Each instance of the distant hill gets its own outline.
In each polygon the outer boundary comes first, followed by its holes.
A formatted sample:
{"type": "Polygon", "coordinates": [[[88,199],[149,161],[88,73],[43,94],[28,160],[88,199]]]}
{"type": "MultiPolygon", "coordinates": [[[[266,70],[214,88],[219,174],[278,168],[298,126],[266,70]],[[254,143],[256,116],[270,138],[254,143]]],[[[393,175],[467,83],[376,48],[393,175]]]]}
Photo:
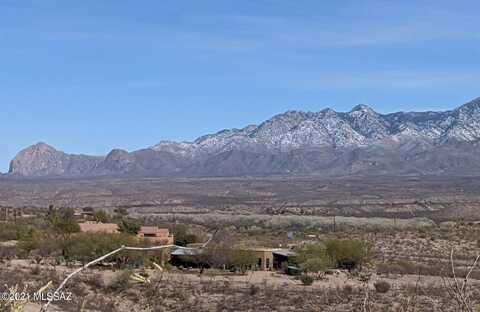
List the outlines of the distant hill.
{"type": "Polygon", "coordinates": [[[354,174],[376,175],[399,174],[424,175],[442,175],[446,174],[473,175],[480,173],[480,97],[454,110],[442,112],[400,112],[388,114],[379,114],[366,105],[358,105],[349,112],[337,112],[331,109],[325,109],[319,112],[290,111],[276,116],[258,125],[250,125],[241,129],[230,129],[203,136],[192,142],[181,142],[163,141],[152,147],[132,152],[116,149],[103,157],[66,154],[44,143],[39,143],[22,150],[11,162],[8,175],[16,177],[84,177],[107,176],[156,176],[160,177],[274,175],[313,174],[331,176],[354,174]]]}

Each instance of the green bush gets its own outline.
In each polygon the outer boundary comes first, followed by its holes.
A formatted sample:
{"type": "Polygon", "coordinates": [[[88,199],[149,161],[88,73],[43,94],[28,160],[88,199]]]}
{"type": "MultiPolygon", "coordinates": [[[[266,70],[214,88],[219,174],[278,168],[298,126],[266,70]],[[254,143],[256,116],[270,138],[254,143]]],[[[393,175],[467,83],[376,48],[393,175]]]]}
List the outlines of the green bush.
{"type": "Polygon", "coordinates": [[[176,225],[174,230],[173,232],[175,241],[175,245],[182,246],[186,246],[189,244],[198,242],[198,238],[193,234],[191,233],[189,228],[185,225],[181,224],[182,225],[176,225]]]}
{"type": "MultiPolygon", "coordinates": [[[[51,233],[43,233],[36,230],[32,229],[22,234],[18,246],[26,257],[32,256],[38,259],[38,264],[45,257],[61,257],[60,264],[64,261],[68,263],[75,261],[79,261],[84,264],[108,253],[124,245],[142,247],[148,246],[148,242],[139,240],[134,236],[126,234],[115,234],[103,233],[100,235],[92,233],[77,233],[73,235],[65,236],[61,235],[57,236],[51,233]]],[[[156,252],[143,252],[123,251],[105,260],[115,262],[119,267],[132,266],[136,266],[147,263],[150,259],[158,262],[160,255],[156,252]]]]}
{"type": "Polygon", "coordinates": [[[11,223],[3,223],[0,227],[0,241],[6,241],[17,240],[19,237],[20,233],[27,230],[29,228],[25,225],[23,225],[11,223]]]}
{"type": "Polygon", "coordinates": [[[301,269],[307,272],[318,272],[325,271],[332,267],[332,263],[327,255],[326,250],[324,246],[319,244],[308,244],[298,251],[294,261],[301,269]]]}
{"type": "Polygon", "coordinates": [[[374,284],[374,286],[377,292],[380,293],[387,293],[390,289],[390,284],[386,281],[376,281],[374,284]]]}
{"type": "Polygon", "coordinates": [[[239,270],[243,273],[244,273],[251,267],[255,265],[257,260],[255,256],[251,251],[245,250],[232,250],[229,254],[230,257],[229,261],[229,265],[235,269],[239,270]]]}
{"type": "Polygon", "coordinates": [[[330,259],[337,267],[341,268],[352,269],[362,265],[367,262],[368,250],[368,246],[365,242],[357,240],[343,240],[333,239],[326,242],[326,252],[330,258],[330,259]]]}
{"type": "Polygon", "coordinates": [[[126,234],[136,235],[140,229],[141,227],[138,221],[136,220],[134,220],[125,218],[118,224],[119,226],[119,231],[126,234]]]}
{"type": "MultiPolygon", "coordinates": [[[[67,261],[79,261],[83,263],[86,263],[110,252],[124,245],[127,246],[143,246],[143,242],[139,241],[133,236],[125,234],[111,234],[105,233],[101,235],[90,233],[80,233],[65,241],[67,253],[65,255],[67,261]]],[[[130,264],[134,262],[139,263],[144,256],[144,253],[124,251],[115,255],[105,261],[115,261],[118,265],[123,266],[130,264]]]]}
{"type": "Polygon", "coordinates": [[[331,267],[331,263],[328,258],[324,257],[319,257],[315,258],[311,258],[300,264],[300,267],[303,271],[308,272],[323,272],[327,270],[331,267]]]}
{"type": "Polygon", "coordinates": [[[42,242],[42,233],[35,229],[31,228],[21,233],[19,233],[19,240],[18,245],[19,249],[23,251],[27,257],[29,256],[32,251],[39,248],[42,242]]]}
{"type": "Polygon", "coordinates": [[[300,281],[301,281],[303,285],[308,286],[312,285],[314,281],[314,279],[313,277],[308,275],[309,274],[304,274],[300,276],[300,281]]]}
{"type": "Polygon", "coordinates": [[[74,210],[70,208],[56,208],[51,204],[47,213],[46,218],[49,228],[52,232],[58,235],[68,236],[69,234],[80,232],[80,227],[74,216],[74,210]]]}
{"type": "Polygon", "coordinates": [[[110,222],[110,216],[103,210],[98,210],[94,212],[93,216],[96,222],[106,223],[110,222]]]}
{"type": "Polygon", "coordinates": [[[16,257],[18,252],[16,246],[0,246],[0,264],[6,261],[8,261],[16,257]]]}
{"type": "Polygon", "coordinates": [[[132,274],[132,270],[125,270],[118,272],[114,277],[110,284],[108,285],[108,289],[112,291],[119,292],[126,290],[129,286],[130,282],[130,278],[132,274]]]}

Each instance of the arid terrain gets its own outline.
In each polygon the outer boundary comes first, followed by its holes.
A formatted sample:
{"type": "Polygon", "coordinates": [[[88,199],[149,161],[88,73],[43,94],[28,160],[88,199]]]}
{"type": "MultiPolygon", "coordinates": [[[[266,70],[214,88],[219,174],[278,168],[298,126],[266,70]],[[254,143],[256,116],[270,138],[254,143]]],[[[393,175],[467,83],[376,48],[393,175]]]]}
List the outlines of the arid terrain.
{"type": "Polygon", "coordinates": [[[480,219],[480,177],[393,176],[373,177],[354,176],[339,178],[305,177],[278,177],[267,178],[142,179],[67,180],[61,179],[37,180],[0,180],[0,207],[9,207],[22,208],[26,210],[45,209],[50,205],[79,208],[84,207],[100,208],[112,211],[118,208],[127,209],[129,213],[148,214],[176,213],[181,214],[229,213],[237,215],[248,214],[272,215],[344,216],[402,218],[426,217],[436,221],[467,219],[471,220],[480,219]]]}
{"type": "MultiPolygon", "coordinates": [[[[150,269],[136,269],[137,273],[147,277],[147,282],[131,281],[121,285],[116,281],[123,271],[100,268],[88,269],[69,283],[64,291],[72,293],[72,301],[53,303],[51,311],[245,311],[441,311],[466,311],[456,301],[450,288],[454,285],[450,265],[450,254],[453,247],[456,275],[462,285],[468,268],[480,251],[480,223],[460,226],[446,226],[416,231],[387,231],[372,233],[358,232],[322,234],[307,243],[314,243],[328,237],[366,239],[372,242],[371,260],[362,273],[350,273],[344,270],[335,270],[328,274],[317,275],[312,285],[304,286],[297,277],[277,272],[250,272],[242,274],[213,270],[183,269],[173,268],[163,272],[150,269]]],[[[20,290],[26,284],[31,289],[37,289],[51,281],[57,284],[76,267],[55,266],[46,258],[39,264],[33,261],[9,260],[3,263],[0,277],[3,282],[10,285],[20,282],[20,290]]],[[[480,269],[471,271],[467,288],[473,305],[480,304],[480,269]]],[[[26,311],[39,311],[40,303],[29,303],[26,311]]]]}
{"type": "MultiPolygon", "coordinates": [[[[480,252],[480,214],[479,179],[470,177],[441,178],[437,177],[354,177],[331,179],[315,177],[274,177],[270,178],[189,179],[45,180],[0,181],[0,204],[23,213],[17,220],[9,220],[9,226],[21,227],[16,233],[2,233],[6,237],[16,235],[20,240],[4,240],[0,246],[2,263],[0,278],[6,285],[39,289],[50,281],[56,286],[84,260],[63,263],[57,249],[32,241],[32,236],[22,237],[25,226],[51,231],[44,219],[50,205],[67,209],[82,209],[103,210],[119,220],[126,217],[147,224],[169,228],[174,232],[176,225],[187,226],[200,242],[205,241],[213,231],[220,229],[229,237],[229,241],[242,246],[287,247],[299,252],[306,246],[323,246],[330,241],[364,242],[368,248],[360,270],[351,271],[340,268],[313,273],[313,284],[306,284],[297,276],[290,276],[280,270],[236,272],[215,268],[205,269],[170,266],[159,269],[146,264],[133,267],[129,274],[135,273],[145,277],[144,281],[121,277],[126,274],[125,267],[94,266],[79,274],[67,284],[65,291],[72,293],[72,301],[53,302],[49,311],[349,311],[466,311],[455,291],[456,283],[468,283],[462,291],[469,296],[469,306],[476,307],[480,302],[480,267],[471,268],[480,252]]],[[[38,311],[42,302],[31,302],[26,307],[26,311],[38,311]]],[[[61,240],[66,238],[53,233],[45,236],[61,240]]],[[[104,250],[113,250],[117,243],[113,243],[104,250]]]]}

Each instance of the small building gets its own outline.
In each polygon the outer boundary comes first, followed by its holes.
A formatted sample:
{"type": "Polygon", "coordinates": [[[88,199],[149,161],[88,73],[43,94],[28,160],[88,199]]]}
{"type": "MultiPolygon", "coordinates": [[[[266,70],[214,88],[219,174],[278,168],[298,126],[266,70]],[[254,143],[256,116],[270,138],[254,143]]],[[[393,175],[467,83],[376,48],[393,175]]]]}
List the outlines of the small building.
{"type": "Polygon", "coordinates": [[[247,248],[245,249],[249,251],[256,257],[257,261],[256,265],[259,270],[266,271],[272,270],[273,266],[273,250],[275,249],[267,248],[247,248]]]}
{"type": "Polygon", "coordinates": [[[105,223],[89,222],[85,222],[83,223],[79,223],[80,229],[81,232],[86,233],[108,233],[112,234],[119,233],[119,228],[117,224],[111,223],[105,223]]]}
{"type": "Polygon", "coordinates": [[[168,229],[160,228],[152,226],[142,226],[139,231],[137,235],[137,237],[148,240],[149,241],[153,243],[158,244],[170,245],[174,243],[174,239],[173,235],[171,235],[168,229]]]}
{"type": "Polygon", "coordinates": [[[259,270],[269,271],[270,270],[277,270],[282,268],[282,262],[288,262],[290,258],[295,256],[296,254],[288,249],[270,248],[246,248],[254,254],[257,259],[257,266],[259,270]]]}

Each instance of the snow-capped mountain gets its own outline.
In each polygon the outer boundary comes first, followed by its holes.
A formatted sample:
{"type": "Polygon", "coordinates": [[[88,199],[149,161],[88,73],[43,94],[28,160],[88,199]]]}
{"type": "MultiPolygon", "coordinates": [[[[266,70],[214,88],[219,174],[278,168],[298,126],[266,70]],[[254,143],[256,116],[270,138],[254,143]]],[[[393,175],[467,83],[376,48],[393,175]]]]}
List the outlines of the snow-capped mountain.
{"type": "Polygon", "coordinates": [[[278,115],[258,125],[250,125],[241,129],[230,129],[203,136],[192,142],[182,142],[162,141],[152,147],[130,153],[116,149],[104,157],[65,154],[43,143],[37,144],[21,151],[11,163],[9,175],[22,176],[87,176],[110,175],[173,176],[213,176],[283,174],[354,174],[375,174],[398,173],[441,174],[456,171],[459,175],[463,172],[474,173],[477,168],[476,153],[477,141],[480,137],[480,97],[452,111],[440,112],[400,112],[388,114],[379,114],[366,105],[358,105],[349,112],[337,112],[331,109],[325,109],[318,112],[289,111],[278,115]],[[473,164],[468,170],[463,166],[473,164]]]}
{"type": "Polygon", "coordinates": [[[251,125],[242,129],[223,130],[217,133],[201,137],[193,142],[162,142],[151,148],[158,151],[164,151],[189,155],[215,153],[231,150],[251,148],[258,150],[289,151],[302,148],[365,146],[382,143],[386,139],[398,140],[403,139],[426,139],[436,143],[452,139],[460,141],[473,141],[480,138],[480,98],[451,111],[443,112],[401,112],[383,115],[376,112],[371,108],[365,105],[359,105],[355,107],[348,113],[340,113],[330,109],[326,109],[316,113],[311,112],[291,111],[275,116],[257,126],[251,125]]]}

